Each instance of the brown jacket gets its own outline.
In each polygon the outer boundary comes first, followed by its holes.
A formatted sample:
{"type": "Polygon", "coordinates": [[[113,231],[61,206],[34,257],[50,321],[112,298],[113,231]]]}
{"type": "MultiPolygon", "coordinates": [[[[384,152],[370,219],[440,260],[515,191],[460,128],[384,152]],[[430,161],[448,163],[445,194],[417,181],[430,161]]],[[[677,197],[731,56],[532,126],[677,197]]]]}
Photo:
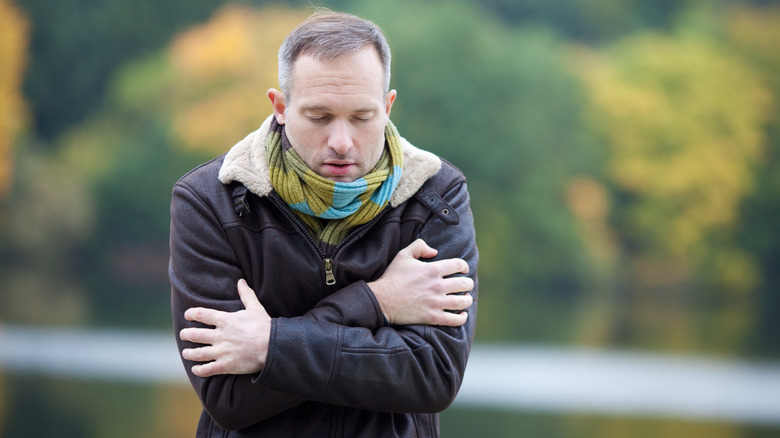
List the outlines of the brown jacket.
{"type": "MultiPolygon", "coordinates": [[[[405,171],[389,207],[369,223],[356,229],[329,254],[323,253],[303,224],[274,192],[269,181],[263,152],[268,122],[222,156],[189,172],[173,188],[169,275],[172,287],[172,311],[175,333],[192,324],[182,317],[187,307],[202,306],[233,312],[243,308],[236,289],[237,279],[245,278],[273,319],[269,351],[264,371],[256,375],[224,375],[202,378],[190,374],[191,361],[182,360],[204,408],[198,428],[198,436],[243,437],[438,437],[438,413],[450,406],[460,388],[476,324],[477,274],[478,253],[464,175],[452,165],[403,141],[405,171]],[[439,251],[437,259],[458,257],[467,260],[475,287],[467,324],[457,328],[418,325],[392,326],[386,324],[377,301],[366,283],[379,278],[398,252],[419,237],[439,251]]],[[[177,339],[179,350],[196,345],[177,339]]]]}

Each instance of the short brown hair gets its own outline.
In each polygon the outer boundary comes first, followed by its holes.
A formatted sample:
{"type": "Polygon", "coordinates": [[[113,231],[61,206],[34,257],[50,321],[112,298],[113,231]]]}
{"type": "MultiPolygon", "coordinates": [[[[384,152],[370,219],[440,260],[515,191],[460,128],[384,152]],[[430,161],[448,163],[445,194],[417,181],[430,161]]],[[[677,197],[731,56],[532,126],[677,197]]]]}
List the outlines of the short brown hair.
{"type": "Polygon", "coordinates": [[[285,97],[289,100],[292,90],[293,64],[301,54],[311,55],[318,59],[332,60],[341,55],[356,52],[369,44],[375,48],[383,68],[383,78],[385,91],[389,91],[391,55],[388,42],[381,29],[372,22],[350,14],[333,12],[324,8],[316,12],[295,28],[287,37],[280,47],[278,55],[279,69],[279,85],[285,97]]]}

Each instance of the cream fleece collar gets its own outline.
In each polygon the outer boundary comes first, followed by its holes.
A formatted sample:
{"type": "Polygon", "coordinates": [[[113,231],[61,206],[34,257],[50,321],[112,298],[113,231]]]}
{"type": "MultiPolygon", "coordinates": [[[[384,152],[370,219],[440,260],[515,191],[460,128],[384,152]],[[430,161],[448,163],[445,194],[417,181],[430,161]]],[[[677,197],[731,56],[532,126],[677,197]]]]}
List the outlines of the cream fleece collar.
{"type": "MultiPolygon", "coordinates": [[[[237,181],[245,185],[247,189],[259,196],[267,196],[273,189],[269,174],[265,151],[266,140],[272,116],[268,116],[259,129],[251,133],[231,148],[226,155],[219,173],[219,179],[224,185],[237,181]]],[[[402,137],[401,144],[404,156],[404,168],[402,176],[396,189],[392,195],[389,202],[392,207],[396,207],[414,195],[424,182],[437,173],[441,167],[441,160],[434,154],[415,147],[402,137]]]]}

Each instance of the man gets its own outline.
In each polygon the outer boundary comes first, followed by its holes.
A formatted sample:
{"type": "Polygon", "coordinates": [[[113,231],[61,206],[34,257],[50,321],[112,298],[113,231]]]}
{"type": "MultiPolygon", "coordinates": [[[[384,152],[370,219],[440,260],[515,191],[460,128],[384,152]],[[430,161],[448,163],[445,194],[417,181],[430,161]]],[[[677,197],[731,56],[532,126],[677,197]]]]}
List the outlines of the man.
{"type": "Polygon", "coordinates": [[[439,436],[438,413],[450,405],[459,390],[475,330],[477,252],[465,178],[455,167],[401,139],[389,118],[397,92],[389,90],[390,52],[381,30],[372,23],[349,14],[317,13],[296,28],[283,43],[279,53],[280,88],[267,91],[274,114],[226,154],[186,174],[173,188],[170,274],[173,320],[184,365],[204,408],[198,427],[198,436],[384,437],[439,436]]]}

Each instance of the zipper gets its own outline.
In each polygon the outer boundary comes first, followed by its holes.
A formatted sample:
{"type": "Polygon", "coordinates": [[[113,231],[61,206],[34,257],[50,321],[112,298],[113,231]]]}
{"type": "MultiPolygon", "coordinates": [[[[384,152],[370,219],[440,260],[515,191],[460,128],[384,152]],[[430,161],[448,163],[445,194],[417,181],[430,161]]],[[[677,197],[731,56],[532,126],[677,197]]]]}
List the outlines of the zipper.
{"type": "Polygon", "coordinates": [[[327,286],[331,286],[335,284],[335,277],[333,273],[333,259],[324,254],[321,248],[312,235],[308,228],[295,214],[283,200],[275,193],[270,193],[267,197],[298,227],[307,238],[317,252],[325,267],[325,283],[327,286]]]}
{"type": "Polygon", "coordinates": [[[326,285],[331,286],[336,283],[335,277],[333,273],[333,258],[326,258],[323,260],[325,268],[325,281],[326,285]]]}
{"type": "Polygon", "coordinates": [[[330,250],[330,257],[324,253],[319,244],[312,235],[308,228],[279,196],[275,192],[266,196],[271,199],[274,204],[289,217],[292,221],[303,233],[312,244],[319,255],[323,263],[325,271],[325,284],[332,287],[336,282],[334,271],[334,259],[337,252],[348,240],[365,228],[367,228],[385,214],[387,208],[383,209],[378,215],[368,222],[359,226],[353,228],[342,241],[330,250]]]}

